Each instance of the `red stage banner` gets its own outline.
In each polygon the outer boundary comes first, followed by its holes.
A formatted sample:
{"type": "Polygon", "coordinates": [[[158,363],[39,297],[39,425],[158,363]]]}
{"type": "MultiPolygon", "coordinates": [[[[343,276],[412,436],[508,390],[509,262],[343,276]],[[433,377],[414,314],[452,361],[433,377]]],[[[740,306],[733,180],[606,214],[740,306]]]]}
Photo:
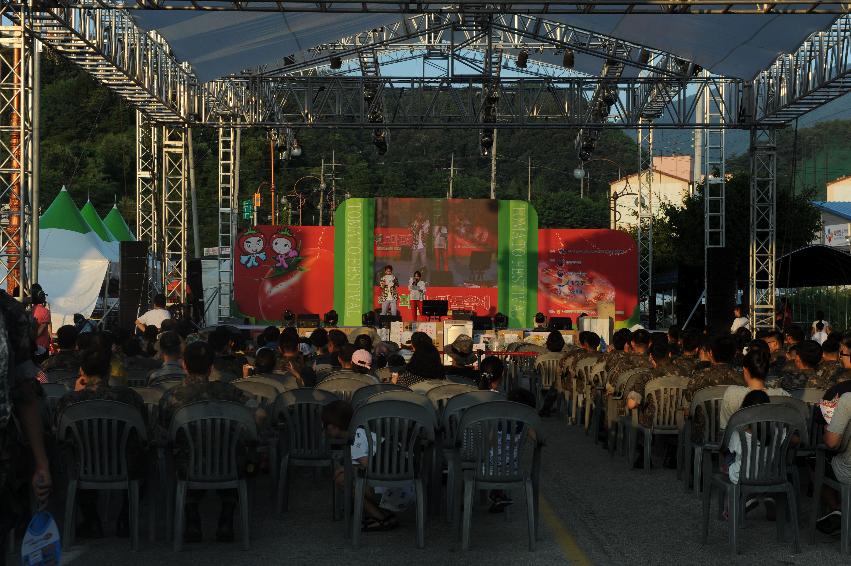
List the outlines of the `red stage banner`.
{"type": "Polygon", "coordinates": [[[237,309],[245,316],[253,317],[259,321],[280,321],[285,310],[290,310],[296,314],[314,313],[321,315],[333,308],[334,256],[334,227],[296,226],[289,227],[262,225],[241,232],[237,239],[233,256],[234,274],[234,297],[237,309]]]}
{"type": "Polygon", "coordinates": [[[598,304],[602,302],[615,302],[616,322],[631,319],[637,304],[637,254],[635,241],[626,232],[604,229],[541,229],[538,233],[538,309],[548,316],[577,318],[582,313],[596,317],[598,304]]]}

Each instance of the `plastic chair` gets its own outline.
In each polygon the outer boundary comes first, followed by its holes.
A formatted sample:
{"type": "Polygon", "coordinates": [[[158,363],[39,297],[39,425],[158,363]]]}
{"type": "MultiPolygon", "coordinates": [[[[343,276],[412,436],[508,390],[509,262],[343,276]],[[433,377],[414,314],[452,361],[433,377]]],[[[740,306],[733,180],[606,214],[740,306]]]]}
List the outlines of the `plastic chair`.
{"type": "Polygon", "coordinates": [[[685,491],[689,492],[689,485],[693,482],[695,494],[700,494],[703,447],[709,444],[716,444],[720,442],[723,432],[720,428],[720,408],[728,385],[719,385],[702,388],[696,391],[691,402],[688,419],[683,423],[678,440],[678,478],[685,470],[685,491]],[[697,443],[693,442],[691,431],[692,420],[699,407],[704,417],[703,437],[701,442],[697,443]]]}
{"type": "Polygon", "coordinates": [[[469,550],[473,497],[474,491],[484,489],[512,490],[523,486],[526,498],[529,545],[529,551],[534,551],[538,530],[538,500],[540,485],[540,460],[543,441],[540,419],[533,408],[508,401],[494,401],[468,408],[461,418],[456,435],[456,446],[461,447],[466,437],[474,439],[461,452],[463,460],[470,463],[464,470],[464,497],[462,549],[469,550]]]}
{"type": "Polygon", "coordinates": [[[806,403],[807,405],[812,406],[819,403],[823,398],[825,391],[824,389],[812,388],[802,388],[800,389],[796,389],[789,392],[792,397],[800,400],[806,403]]]}
{"type": "MultiPolygon", "coordinates": [[[[549,358],[551,359],[535,360],[534,369],[537,377],[534,390],[536,397],[536,405],[539,409],[543,405],[544,392],[555,386],[557,381],[561,379],[562,363],[563,358],[549,358]]],[[[559,401],[559,406],[556,410],[563,410],[563,404],[567,402],[563,394],[559,401]]],[[[571,418],[573,417],[575,413],[571,413],[571,418]]]]}
{"type": "Polygon", "coordinates": [[[138,550],[139,534],[139,481],[131,476],[131,471],[128,466],[128,443],[134,436],[141,446],[147,442],[147,432],[142,416],[136,408],[125,403],[105,400],[90,400],[72,404],[65,408],[60,417],[57,433],[58,439],[73,444],[75,459],[75,472],[68,483],[63,531],[63,545],[66,549],[74,543],[76,499],[78,490],[127,490],[129,501],[129,519],[132,550],[138,550]]]}
{"type": "MultiPolygon", "coordinates": [[[[769,403],[741,409],[731,416],[720,445],[721,450],[727,450],[734,434],[739,436],[742,453],[739,483],[735,484],[730,481],[728,473],[720,471],[713,475],[711,471],[712,459],[706,455],[703,460],[703,521],[702,542],[707,543],[712,490],[716,485],[719,489],[719,515],[722,511],[725,497],[729,513],[730,541],[734,554],[738,554],[738,530],[744,520],[744,506],[749,494],[772,493],[785,496],[792,527],[794,553],[800,553],[797,506],[795,489],[788,479],[788,466],[791,440],[794,434],[806,432],[806,424],[798,411],[791,407],[769,403]]],[[[777,513],[777,537],[781,540],[785,530],[785,513],[777,513]]]]}
{"type": "Polygon", "coordinates": [[[426,395],[430,390],[434,388],[443,386],[448,384],[449,382],[445,380],[430,379],[417,382],[410,386],[410,390],[414,392],[422,395],[426,395]]]}
{"type": "Polygon", "coordinates": [[[385,391],[411,391],[406,387],[401,385],[390,383],[379,383],[377,384],[369,385],[361,388],[354,392],[352,396],[351,403],[355,408],[366,402],[367,399],[372,396],[385,391]]]}
{"type": "Polygon", "coordinates": [[[143,387],[147,386],[148,376],[151,371],[150,369],[138,368],[133,369],[128,369],[126,372],[126,376],[127,386],[132,387],[143,387]]]}
{"type": "Polygon", "coordinates": [[[380,381],[377,377],[372,375],[359,373],[352,370],[342,369],[338,369],[323,376],[320,381],[318,377],[316,382],[320,383],[328,380],[337,379],[348,379],[360,381],[367,385],[379,383],[380,381]]]}
{"type": "MultiPolygon", "coordinates": [[[[428,469],[427,456],[429,447],[434,443],[433,409],[413,402],[392,399],[374,400],[375,396],[356,410],[351,422],[345,458],[347,485],[346,507],[350,506],[349,489],[350,482],[354,482],[354,513],[350,523],[353,547],[358,548],[360,544],[364,492],[368,486],[404,487],[413,483],[416,493],[417,547],[424,548],[425,499],[423,478],[428,469]],[[355,470],[351,462],[351,445],[359,428],[365,431],[368,445],[367,464],[355,470]]],[[[405,392],[388,391],[378,396],[405,392]]]]}
{"type": "Polygon", "coordinates": [[[164,390],[154,387],[133,387],[133,390],[140,395],[145,404],[147,412],[147,423],[152,427],[158,422],[159,406],[159,402],[164,394],[164,390]]]}
{"type": "Polygon", "coordinates": [[[606,405],[605,386],[607,382],[607,377],[606,364],[605,360],[598,360],[588,371],[588,382],[593,394],[591,397],[591,432],[595,444],[598,443],[600,435],[605,432],[603,416],[605,412],[606,405]]]}
{"type": "Polygon", "coordinates": [[[287,374],[274,374],[274,376],[266,375],[256,375],[245,378],[241,381],[248,382],[254,382],[269,385],[275,388],[278,393],[283,393],[300,387],[298,382],[294,376],[287,374]]]}
{"type": "Polygon", "coordinates": [[[277,508],[280,513],[288,509],[289,491],[289,470],[292,466],[330,469],[332,480],[332,519],[336,508],[336,488],[334,482],[334,463],[321,418],[321,414],[324,406],[339,399],[335,394],[310,388],[302,388],[281,393],[276,403],[275,413],[285,432],[286,444],[281,457],[277,488],[277,508]]]}
{"type": "Polygon", "coordinates": [[[443,456],[447,463],[446,503],[447,515],[447,520],[456,525],[460,514],[458,503],[462,498],[463,485],[458,480],[462,475],[460,455],[455,446],[455,439],[460,418],[469,407],[492,401],[506,400],[504,396],[500,393],[488,390],[482,390],[458,394],[448,399],[441,415],[440,428],[442,436],[442,450],[443,456]]]}
{"type": "Polygon", "coordinates": [[[174,447],[181,445],[188,449],[188,463],[184,477],[178,477],[175,502],[174,551],[182,550],[185,518],[184,506],[187,490],[236,489],[238,494],[242,532],[242,546],[244,550],[249,550],[249,506],[246,480],[242,477],[237,454],[240,443],[254,443],[257,439],[257,429],[253,416],[246,407],[235,403],[218,401],[203,401],[182,407],[173,416],[168,435],[169,443],[174,447]]]}
{"type": "Polygon", "coordinates": [[[631,438],[629,462],[634,462],[638,435],[643,434],[643,447],[644,453],[643,470],[649,470],[652,466],[652,439],[658,435],[669,435],[679,434],[685,392],[688,386],[689,379],[675,376],[666,376],[650,380],[645,387],[644,403],[653,398],[655,410],[652,424],[648,427],[636,423],[635,432],[631,438]]]}
{"type": "Polygon", "coordinates": [[[79,376],[79,372],[63,369],[54,369],[52,370],[48,370],[44,372],[48,383],[41,385],[57,384],[61,384],[64,386],[72,386],[79,376]]]}
{"type": "Polygon", "coordinates": [[[251,380],[240,379],[231,382],[231,384],[244,392],[250,397],[254,399],[261,405],[268,405],[274,402],[278,394],[278,390],[273,386],[269,384],[251,380]]]}
{"type": "MultiPolygon", "coordinates": [[[[609,436],[609,446],[610,456],[613,456],[615,445],[619,446],[620,452],[625,458],[629,458],[629,452],[630,440],[633,427],[637,422],[634,411],[616,419],[616,427],[610,427],[609,436]]],[[[609,409],[614,417],[617,412],[618,407],[624,407],[623,398],[625,392],[638,377],[642,373],[650,370],[648,368],[642,367],[628,370],[619,375],[616,383],[614,387],[614,394],[619,396],[616,398],[610,396],[610,402],[609,409]]]]}
{"type": "Polygon", "coordinates": [[[592,400],[591,393],[592,384],[591,381],[591,369],[600,360],[596,357],[592,356],[588,356],[577,361],[574,378],[574,386],[573,395],[575,398],[576,412],[574,420],[578,419],[580,412],[583,416],[583,425],[587,433],[590,427],[590,404],[592,400]]]}
{"type": "Polygon", "coordinates": [[[154,387],[160,388],[166,391],[171,389],[182,384],[183,378],[177,379],[171,380],[161,381],[155,384],[154,387]]]}
{"type": "MultiPolygon", "coordinates": [[[[851,553],[851,483],[845,483],[828,478],[825,473],[826,468],[829,464],[826,458],[827,447],[822,444],[817,447],[816,454],[816,470],[813,478],[814,486],[809,535],[809,543],[814,545],[816,524],[820,513],[821,496],[822,487],[826,485],[840,493],[841,530],[840,545],[840,550],[843,555],[851,553]]],[[[836,453],[843,453],[848,451],[851,443],[851,423],[848,424],[843,432],[841,445],[836,453]]]]}
{"type": "Polygon", "coordinates": [[[433,405],[438,415],[442,414],[444,408],[448,400],[456,395],[479,390],[472,385],[458,384],[453,383],[433,388],[427,392],[426,396],[433,405]]]}
{"type": "Polygon", "coordinates": [[[358,390],[369,385],[371,385],[363,381],[341,377],[339,378],[333,378],[322,381],[315,386],[315,389],[330,392],[335,394],[342,399],[350,402],[354,393],[358,390]]]}

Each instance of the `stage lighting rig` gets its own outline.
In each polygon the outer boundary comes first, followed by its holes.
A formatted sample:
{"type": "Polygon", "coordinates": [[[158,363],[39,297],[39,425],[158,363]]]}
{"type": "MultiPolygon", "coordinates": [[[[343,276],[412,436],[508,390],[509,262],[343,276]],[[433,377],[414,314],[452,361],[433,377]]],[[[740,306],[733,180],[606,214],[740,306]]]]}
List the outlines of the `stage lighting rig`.
{"type": "Polygon", "coordinates": [[[516,63],[517,67],[523,69],[527,68],[528,54],[526,51],[521,51],[517,57],[516,63]]]}
{"type": "Polygon", "coordinates": [[[284,326],[289,328],[290,327],[296,327],[296,320],[297,322],[296,316],[293,312],[288,309],[283,312],[283,318],[284,326]]]}
{"type": "Polygon", "coordinates": [[[333,70],[337,70],[341,68],[342,64],[342,60],[340,57],[336,56],[332,56],[330,59],[330,68],[333,70]]]}
{"type": "Polygon", "coordinates": [[[487,130],[482,130],[480,137],[480,148],[482,157],[490,157],[493,145],[493,139],[494,129],[489,129],[487,130]]]}
{"type": "Polygon", "coordinates": [[[564,52],[562,65],[564,68],[571,69],[574,67],[575,61],[575,53],[569,49],[564,52]]]}
{"type": "Polygon", "coordinates": [[[338,323],[339,318],[338,314],[336,310],[332,309],[324,314],[323,318],[323,322],[325,327],[336,327],[338,323]]]}
{"type": "Polygon", "coordinates": [[[383,156],[387,153],[388,147],[386,135],[386,130],[382,129],[374,129],[373,132],[373,143],[377,150],[378,154],[383,156]]]}

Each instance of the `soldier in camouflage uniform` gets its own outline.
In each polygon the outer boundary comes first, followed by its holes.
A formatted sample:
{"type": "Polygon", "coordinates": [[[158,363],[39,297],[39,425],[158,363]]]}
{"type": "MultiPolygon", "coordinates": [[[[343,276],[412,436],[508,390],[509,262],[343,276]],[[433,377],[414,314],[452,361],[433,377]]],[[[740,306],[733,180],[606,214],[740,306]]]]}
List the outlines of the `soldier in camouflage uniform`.
{"type": "Polygon", "coordinates": [[[693,329],[689,329],[682,334],[682,353],[678,356],[672,359],[672,364],[676,369],[678,375],[690,377],[697,368],[700,361],[700,351],[701,337],[699,332],[693,329]]]}
{"type": "Polygon", "coordinates": [[[783,337],[781,333],[774,331],[761,331],[757,333],[756,338],[764,341],[767,345],[769,349],[770,359],[770,364],[768,376],[769,380],[780,376],[787,364],[786,351],[783,347],[783,337]]]}
{"type": "Polygon", "coordinates": [[[807,382],[807,387],[827,390],[836,383],[836,376],[841,373],[843,369],[840,360],[839,352],[840,344],[836,339],[828,338],[822,345],[822,359],[817,368],[814,377],[807,382]]]}
{"type": "MultiPolygon", "coordinates": [[[[30,485],[39,503],[45,502],[50,495],[52,482],[44,441],[44,433],[40,407],[43,391],[35,377],[39,370],[32,360],[35,347],[35,323],[22,304],[4,292],[0,290],[0,540],[10,529],[24,526],[30,510],[30,485]],[[24,439],[18,435],[18,430],[23,433],[24,439]]],[[[0,564],[5,557],[5,547],[0,552],[0,564]]]]}
{"type": "Polygon", "coordinates": [[[614,364],[610,367],[607,364],[607,370],[608,374],[607,378],[607,389],[614,390],[619,378],[624,372],[641,367],[650,367],[650,363],[647,354],[650,343],[650,333],[642,328],[632,334],[629,354],[616,359],[614,364]]]}
{"type": "Polygon", "coordinates": [[[207,340],[209,344],[213,349],[215,353],[212,372],[210,376],[210,381],[221,381],[228,382],[243,378],[243,366],[247,363],[247,359],[243,356],[238,356],[232,353],[231,346],[233,343],[232,330],[224,326],[219,326],[210,333],[207,340]]]}
{"type": "MultiPolygon", "coordinates": [[[[200,401],[228,401],[249,406],[249,400],[245,393],[227,382],[210,380],[214,359],[214,350],[207,342],[197,341],[186,346],[183,356],[183,365],[187,374],[182,383],[168,390],[161,399],[159,405],[160,426],[167,431],[173,416],[182,407],[200,401]]],[[[219,542],[228,542],[233,540],[233,517],[237,498],[235,490],[218,490],[222,504],[216,537],[219,542]]],[[[198,506],[203,492],[192,490],[187,493],[185,542],[200,542],[202,538],[200,514],[198,506]]],[[[178,471],[186,466],[188,455],[179,445],[176,458],[178,471]]],[[[259,409],[255,416],[261,420],[266,415],[259,409]]],[[[244,449],[239,454],[247,456],[244,449]]]]}
{"type": "Polygon", "coordinates": [[[791,348],[790,351],[795,353],[794,360],[794,369],[788,368],[783,373],[778,380],[773,380],[775,384],[787,391],[804,388],[811,382],[815,383],[818,379],[817,369],[822,357],[822,350],[820,345],[816,342],[812,340],[805,340],[791,348]]]}
{"type": "MultiPolygon", "coordinates": [[[[104,400],[120,402],[136,408],[145,422],[147,416],[144,401],[133,389],[125,386],[110,386],[109,379],[111,353],[97,348],[80,353],[80,375],[75,385],[75,390],[63,396],[57,404],[55,411],[56,425],[60,422],[63,411],[74,404],[91,400],[104,400]]],[[[97,507],[98,491],[82,490],[78,495],[78,501],[83,521],[76,528],[77,535],[83,538],[98,538],[104,535],[97,507]]],[[[128,471],[137,477],[143,476],[145,456],[144,449],[135,437],[128,440],[128,471]]],[[[127,498],[119,515],[116,530],[120,536],[129,536],[129,510],[127,498]]]]}
{"type": "MultiPolygon", "coordinates": [[[[64,325],[57,330],[57,343],[60,350],[46,359],[41,366],[50,382],[55,381],[51,378],[51,374],[58,375],[77,376],[80,364],[78,354],[76,351],[76,345],[78,333],[77,329],[71,325],[64,325]]],[[[73,382],[66,384],[73,387],[73,382]]]]}
{"type": "MultiPolygon", "coordinates": [[[[692,376],[686,394],[686,408],[690,405],[696,391],[706,387],[718,385],[744,385],[744,379],[742,373],[734,369],[731,364],[735,356],[736,346],[734,339],[730,334],[713,338],[710,348],[710,360],[711,366],[705,369],[698,369],[692,376]]],[[[703,436],[705,417],[702,410],[698,410],[692,417],[692,440],[699,443],[703,441],[703,436]]]]}

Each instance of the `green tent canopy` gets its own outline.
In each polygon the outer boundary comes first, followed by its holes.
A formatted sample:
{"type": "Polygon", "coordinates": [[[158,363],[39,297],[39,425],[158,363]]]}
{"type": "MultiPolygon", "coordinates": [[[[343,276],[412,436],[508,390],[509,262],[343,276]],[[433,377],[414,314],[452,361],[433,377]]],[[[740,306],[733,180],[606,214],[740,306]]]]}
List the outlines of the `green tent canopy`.
{"type": "Polygon", "coordinates": [[[92,232],[92,228],[79,211],[64,185],[55,199],[40,217],[40,229],[54,228],[68,230],[84,234],[92,232]]]}
{"type": "Polygon", "coordinates": [[[91,201],[89,200],[80,211],[81,214],[97,235],[105,242],[114,242],[116,239],[101,219],[91,201]]]}
{"type": "Polygon", "coordinates": [[[136,240],[120,213],[116,204],[113,207],[103,220],[103,222],[115,239],[121,242],[124,241],[134,241],[136,240]]]}

